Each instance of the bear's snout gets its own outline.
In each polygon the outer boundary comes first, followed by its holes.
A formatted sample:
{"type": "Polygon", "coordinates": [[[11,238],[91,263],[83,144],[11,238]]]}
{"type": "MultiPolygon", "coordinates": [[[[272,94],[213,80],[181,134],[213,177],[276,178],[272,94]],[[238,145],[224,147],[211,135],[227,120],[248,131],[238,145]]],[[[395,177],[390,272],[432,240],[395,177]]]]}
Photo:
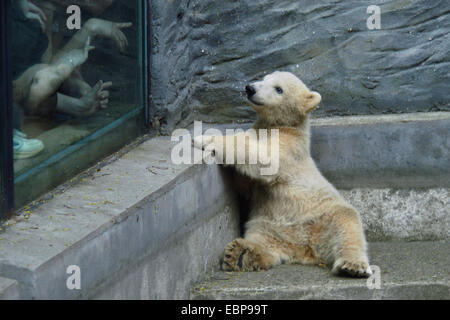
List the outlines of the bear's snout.
{"type": "Polygon", "coordinates": [[[245,87],[248,98],[252,97],[256,92],[255,88],[253,86],[249,85],[248,85],[245,87]]]}

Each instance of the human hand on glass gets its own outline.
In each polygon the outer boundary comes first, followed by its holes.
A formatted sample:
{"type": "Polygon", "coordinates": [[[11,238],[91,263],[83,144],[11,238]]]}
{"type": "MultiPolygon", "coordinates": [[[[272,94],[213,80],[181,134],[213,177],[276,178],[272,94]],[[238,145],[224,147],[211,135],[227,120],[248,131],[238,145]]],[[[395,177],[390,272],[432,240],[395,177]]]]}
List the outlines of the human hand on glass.
{"type": "Polygon", "coordinates": [[[46,26],[47,18],[44,12],[37,6],[31,2],[27,0],[16,0],[18,4],[18,6],[24,15],[27,19],[34,20],[38,21],[41,26],[43,33],[46,31],[46,26]]]}
{"type": "Polygon", "coordinates": [[[95,18],[91,18],[86,22],[85,26],[92,36],[100,36],[112,39],[116,44],[119,48],[122,53],[128,45],[128,41],[127,38],[121,29],[128,28],[132,26],[132,22],[114,22],[95,18]]]}

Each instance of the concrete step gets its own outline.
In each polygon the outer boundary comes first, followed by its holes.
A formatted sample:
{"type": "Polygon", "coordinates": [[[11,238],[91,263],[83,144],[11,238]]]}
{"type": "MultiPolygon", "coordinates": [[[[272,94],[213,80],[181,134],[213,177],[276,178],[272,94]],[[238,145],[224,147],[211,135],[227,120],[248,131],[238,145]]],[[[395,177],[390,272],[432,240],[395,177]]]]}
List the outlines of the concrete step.
{"type": "Polygon", "coordinates": [[[356,279],[332,276],[327,269],[315,266],[282,265],[267,271],[257,272],[229,272],[215,271],[209,274],[205,280],[195,285],[191,290],[190,298],[194,300],[201,299],[229,299],[233,300],[262,299],[428,299],[450,299],[450,241],[424,241],[422,242],[375,242],[369,244],[369,253],[374,276],[368,279],[356,279]],[[368,281],[371,285],[372,289],[368,288],[368,281]]]}

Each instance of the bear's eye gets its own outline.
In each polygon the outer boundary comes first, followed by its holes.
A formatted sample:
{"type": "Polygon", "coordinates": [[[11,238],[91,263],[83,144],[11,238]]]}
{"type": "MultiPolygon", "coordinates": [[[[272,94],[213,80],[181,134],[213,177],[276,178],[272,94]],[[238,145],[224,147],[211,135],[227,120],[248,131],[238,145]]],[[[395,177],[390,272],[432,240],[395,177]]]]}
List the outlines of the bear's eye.
{"type": "Polygon", "coordinates": [[[275,87],[275,89],[278,94],[282,94],[283,92],[282,88],[280,87],[275,87]]]}

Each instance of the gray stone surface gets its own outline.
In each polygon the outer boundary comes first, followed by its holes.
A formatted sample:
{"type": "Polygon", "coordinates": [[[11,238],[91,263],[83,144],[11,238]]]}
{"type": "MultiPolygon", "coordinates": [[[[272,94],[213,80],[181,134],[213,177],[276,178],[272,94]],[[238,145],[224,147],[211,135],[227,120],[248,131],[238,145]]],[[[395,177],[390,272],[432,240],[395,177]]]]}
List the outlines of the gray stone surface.
{"type": "Polygon", "coordinates": [[[443,239],[450,240],[450,189],[446,188],[434,189],[405,189],[401,190],[389,189],[366,189],[356,188],[351,190],[340,190],[340,193],[360,212],[367,239],[370,241],[383,241],[404,239],[409,240],[432,240],[443,239]]]}
{"type": "Polygon", "coordinates": [[[0,300],[15,300],[19,299],[19,292],[18,285],[17,281],[10,279],[0,277],[0,300]]]}
{"type": "Polygon", "coordinates": [[[371,264],[379,267],[380,273],[380,289],[368,289],[366,279],[355,279],[331,276],[325,268],[313,266],[285,265],[279,266],[268,271],[258,272],[226,272],[216,271],[210,274],[208,278],[194,286],[191,292],[191,299],[335,299],[450,299],[450,271],[449,267],[450,259],[450,242],[389,242],[369,243],[369,253],[371,264]]]}
{"type": "Polygon", "coordinates": [[[163,119],[169,130],[176,125],[188,125],[193,119],[214,122],[239,122],[252,120],[255,114],[248,106],[243,93],[245,84],[275,70],[287,70],[299,75],[308,86],[322,94],[323,101],[315,116],[396,113],[423,111],[449,110],[450,95],[448,91],[450,46],[449,1],[436,1],[405,0],[383,1],[362,0],[356,1],[277,1],[273,0],[213,1],[198,0],[188,1],[150,1],[152,41],[151,54],[151,92],[154,114],[163,119]],[[381,30],[367,30],[366,21],[369,16],[366,11],[369,5],[379,5],[381,9],[381,30]]]}

